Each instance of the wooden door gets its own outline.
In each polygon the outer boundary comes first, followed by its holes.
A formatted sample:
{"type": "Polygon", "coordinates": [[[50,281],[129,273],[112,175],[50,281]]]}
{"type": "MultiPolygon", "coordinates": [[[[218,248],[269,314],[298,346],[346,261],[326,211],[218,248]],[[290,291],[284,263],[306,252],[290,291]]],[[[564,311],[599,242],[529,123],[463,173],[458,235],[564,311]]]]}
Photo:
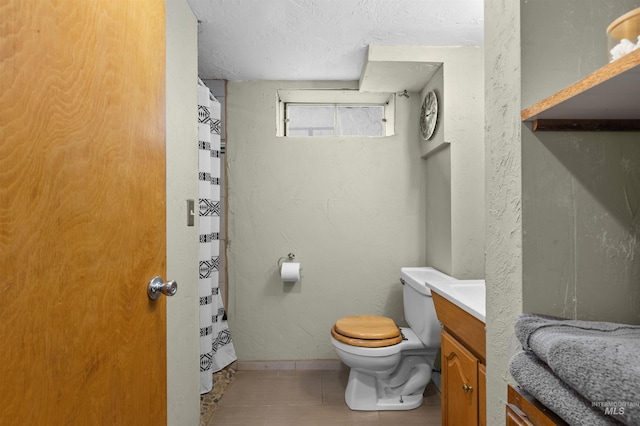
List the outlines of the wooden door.
{"type": "Polygon", "coordinates": [[[442,330],[442,340],[443,404],[442,409],[444,425],[456,426],[460,425],[471,426],[478,424],[478,382],[477,371],[478,359],[446,332],[442,330]]]}
{"type": "Polygon", "coordinates": [[[154,275],[165,275],[165,21],[164,0],[3,0],[0,4],[0,396],[0,425],[166,425],[166,353],[165,300],[149,301],[145,286],[154,275]]]}

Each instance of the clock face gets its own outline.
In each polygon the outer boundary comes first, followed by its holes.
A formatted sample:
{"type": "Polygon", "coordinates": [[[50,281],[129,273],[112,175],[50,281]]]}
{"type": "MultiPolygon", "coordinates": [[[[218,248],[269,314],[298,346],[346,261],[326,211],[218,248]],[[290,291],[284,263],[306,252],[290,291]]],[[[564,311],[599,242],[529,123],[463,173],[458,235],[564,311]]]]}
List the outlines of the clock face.
{"type": "Polygon", "coordinates": [[[438,108],[438,100],[435,93],[432,89],[426,95],[422,104],[420,119],[420,129],[421,135],[424,140],[429,140],[433,135],[437,124],[438,108]]]}

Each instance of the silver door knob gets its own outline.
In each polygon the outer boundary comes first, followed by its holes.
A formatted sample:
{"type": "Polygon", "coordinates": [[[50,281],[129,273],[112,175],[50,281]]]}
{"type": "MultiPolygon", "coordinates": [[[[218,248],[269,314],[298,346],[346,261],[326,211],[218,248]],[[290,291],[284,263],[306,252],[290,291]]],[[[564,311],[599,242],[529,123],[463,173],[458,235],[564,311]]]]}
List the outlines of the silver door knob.
{"type": "Polygon", "coordinates": [[[168,296],[173,296],[177,291],[178,286],[176,281],[172,281],[164,282],[162,278],[156,275],[149,283],[147,290],[148,297],[153,300],[157,300],[161,294],[168,296]]]}

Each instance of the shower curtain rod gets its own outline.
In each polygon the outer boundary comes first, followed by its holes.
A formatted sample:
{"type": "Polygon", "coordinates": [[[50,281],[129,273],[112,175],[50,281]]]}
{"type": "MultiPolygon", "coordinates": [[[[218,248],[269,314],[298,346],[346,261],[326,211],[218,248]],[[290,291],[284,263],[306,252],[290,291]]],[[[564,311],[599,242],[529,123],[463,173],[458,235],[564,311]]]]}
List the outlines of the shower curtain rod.
{"type": "MultiPolygon", "coordinates": [[[[199,76],[198,78],[198,85],[203,86],[201,87],[206,87],[208,88],[200,78],[199,76]]],[[[210,100],[218,102],[216,98],[210,93],[209,92],[210,100]]]]}

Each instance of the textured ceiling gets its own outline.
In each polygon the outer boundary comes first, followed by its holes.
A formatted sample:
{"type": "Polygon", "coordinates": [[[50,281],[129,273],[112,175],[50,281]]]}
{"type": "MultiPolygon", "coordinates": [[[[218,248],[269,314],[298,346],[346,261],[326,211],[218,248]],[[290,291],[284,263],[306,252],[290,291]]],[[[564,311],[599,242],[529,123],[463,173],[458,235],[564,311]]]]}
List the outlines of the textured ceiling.
{"type": "Polygon", "coordinates": [[[355,80],[359,78],[369,44],[408,46],[466,46],[483,45],[483,0],[187,0],[199,21],[199,75],[204,79],[249,80],[355,80]]]}

